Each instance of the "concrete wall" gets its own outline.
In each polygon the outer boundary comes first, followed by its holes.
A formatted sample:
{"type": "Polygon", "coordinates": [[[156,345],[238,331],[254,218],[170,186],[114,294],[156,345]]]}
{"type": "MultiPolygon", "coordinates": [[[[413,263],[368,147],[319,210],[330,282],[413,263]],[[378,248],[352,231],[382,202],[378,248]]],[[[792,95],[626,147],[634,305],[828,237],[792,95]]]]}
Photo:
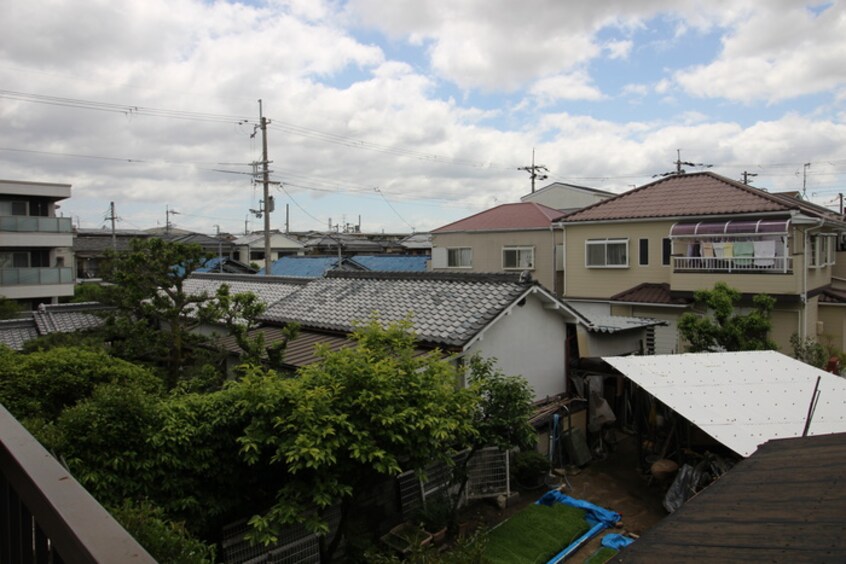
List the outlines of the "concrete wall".
{"type": "Polygon", "coordinates": [[[433,250],[432,270],[444,272],[471,272],[484,273],[507,272],[519,273],[522,269],[504,270],[503,265],[503,247],[534,247],[534,268],[530,270],[532,277],[552,292],[556,292],[555,275],[555,243],[561,241],[561,231],[536,230],[534,231],[504,231],[452,233],[432,234],[433,250]],[[458,248],[469,247],[473,250],[472,268],[437,268],[434,259],[436,248],[458,248]]]}
{"type": "Polygon", "coordinates": [[[477,353],[486,358],[497,358],[497,364],[506,374],[521,375],[526,378],[533,389],[535,401],[566,392],[566,369],[565,348],[566,330],[565,319],[557,313],[544,308],[540,300],[530,295],[523,306],[514,306],[507,318],[501,319],[484,333],[481,340],[473,344],[469,350],[469,354],[477,353]]]}

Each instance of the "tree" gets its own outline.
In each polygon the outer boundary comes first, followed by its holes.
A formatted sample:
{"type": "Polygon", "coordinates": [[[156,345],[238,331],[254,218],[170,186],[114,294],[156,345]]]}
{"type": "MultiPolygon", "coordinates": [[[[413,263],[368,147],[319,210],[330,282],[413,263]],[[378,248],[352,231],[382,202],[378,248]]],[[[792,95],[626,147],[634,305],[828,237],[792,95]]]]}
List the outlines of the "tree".
{"type": "Polygon", "coordinates": [[[11,299],[9,299],[3,296],[0,296],[0,320],[9,319],[14,319],[20,314],[22,310],[18,303],[11,299]]]}
{"type": "Polygon", "coordinates": [[[455,367],[437,354],[417,355],[408,322],[397,323],[384,329],[374,320],[354,331],[355,347],[333,351],[319,349],[320,362],[303,368],[294,380],[254,371],[236,385],[245,391],[241,403],[252,418],[241,441],[243,454],[254,464],[266,463],[288,473],[286,483],[279,489],[274,507],[251,520],[257,540],[274,543],[282,525],[299,522],[320,533],[329,531],[319,512],[337,503],[340,507],[339,533],[324,548],[322,561],[329,561],[343,537],[352,530],[350,510],[366,490],[408,469],[420,471],[433,460],[447,460],[456,447],[464,446],[478,433],[471,423],[479,400],[470,390],[457,388],[458,375],[455,367]]]}
{"type": "Polygon", "coordinates": [[[470,453],[453,471],[453,481],[458,487],[456,494],[452,496],[452,515],[456,514],[468,480],[467,468],[472,458],[480,448],[495,446],[503,450],[509,450],[513,448],[527,449],[534,448],[537,438],[536,433],[529,420],[533,412],[533,392],[524,377],[507,375],[497,368],[494,359],[484,358],[476,355],[470,358],[468,365],[468,388],[479,401],[473,415],[472,425],[476,432],[469,438],[470,453]]]}
{"type": "Polygon", "coordinates": [[[208,300],[208,295],[191,295],[184,291],[184,281],[210,258],[199,246],[170,242],[151,237],[146,239],[133,239],[130,251],[112,254],[104,279],[113,284],[105,296],[107,302],[118,308],[107,327],[114,336],[122,337],[116,344],[119,353],[164,366],[169,388],[173,388],[193,361],[191,353],[204,338],[191,331],[201,323],[202,304],[208,300]]]}
{"type": "Polygon", "coordinates": [[[695,304],[708,309],[710,315],[699,315],[688,311],[680,317],[678,326],[681,334],[688,343],[690,352],[774,350],[778,347],[768,336],[771,326],[770,316],[775,305],[775,299],[765,294],[755,295],[752,301],[753,310],[744,314],[736,312],[736,306],[740,303],[741,293],[722,282],[718,282],[712,290],[699,290],[694,293],[695,304]]]}

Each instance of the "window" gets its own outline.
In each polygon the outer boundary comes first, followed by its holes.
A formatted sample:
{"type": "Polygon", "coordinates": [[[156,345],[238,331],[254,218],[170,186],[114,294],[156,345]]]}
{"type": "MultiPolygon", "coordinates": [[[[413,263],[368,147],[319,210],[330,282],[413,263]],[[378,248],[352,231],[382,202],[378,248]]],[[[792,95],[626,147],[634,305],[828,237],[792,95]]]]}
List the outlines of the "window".
{"type": "Polygon", "coordinates": [[[534,268],[534,247],[507,247],[503,249],[503,269],[517,269],[521,270],[534,268]]]}
{"type": "Polygon", "coordinates": [[[472,268],[472,248],[465,247],[463,248],[451,248],[447,249],[447,267],[452,268],[472,268]]]}
{"type": "Polygon", "coordinates": [[[672,247],[672,240],[669,238],[664,238],[662,241],[662,265],[667,266],[671,265],[672,247]]]}
{"type": "Polygon", "coordinates": [[[648,246],[649,240],[642,237],[639,241],[639,265],[644,266],[648,266],[649,262],[649,244],[648,246]]]}
{"type": "Polygon", "coordinates": [[[820,235],[811,237],[811,243],[810,266],[815,267],[823,267],[829,265],[835,264],[835,256],[834,249],[836,242],[833,237],[825,235],[820,235]]]}
{"type": "Polygon", "coordinates": [[[601,240],[586,240],[586,267],[623,268],[628,267],[628,239],[605,239],[601,240]]]}
{"type": "Polygon", "coordinates": [[[13,201],[5,200],[0,202],[0,215],[7,216],[24,216],[28,215],[28,205],[27,201],[13,201]]]}

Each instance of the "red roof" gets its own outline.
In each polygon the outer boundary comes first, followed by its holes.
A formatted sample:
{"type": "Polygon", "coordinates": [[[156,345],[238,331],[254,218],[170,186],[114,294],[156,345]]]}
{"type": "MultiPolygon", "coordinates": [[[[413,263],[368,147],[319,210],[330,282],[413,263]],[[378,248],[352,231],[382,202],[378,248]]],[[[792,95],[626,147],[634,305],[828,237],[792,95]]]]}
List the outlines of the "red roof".
{"type": "Polygon", "coordinates": [[[644,283],[619,293],[611,297],[610,301],[630,303],[660,304],[675,305],[688,305],[691,301],[683,298],[673,297],[670,290],[670,285],[666,283],[644,283]]]}
{"type": "Polygon", "coordinates": [[[793,209],[802,210],[816,216],[826,216],[837,220],[836,216],[808,203],[781,195],[771,194],[710,172],[702,172],[669,176],[609,199],[571,213],[564,218],[564,222],[597,221],[670,217],[699,216],[755,213],[776,212],[787,212],[793,209]]]}
{"type": "Polygon", "coordinates": [[[503,204],[433,230],[432,233],[440,233],[474,231],[520,230],[521,229],[548,229],[554,221],[564,216],[564,212],[533,202],[522,202],[520,203],[503,204]]]}

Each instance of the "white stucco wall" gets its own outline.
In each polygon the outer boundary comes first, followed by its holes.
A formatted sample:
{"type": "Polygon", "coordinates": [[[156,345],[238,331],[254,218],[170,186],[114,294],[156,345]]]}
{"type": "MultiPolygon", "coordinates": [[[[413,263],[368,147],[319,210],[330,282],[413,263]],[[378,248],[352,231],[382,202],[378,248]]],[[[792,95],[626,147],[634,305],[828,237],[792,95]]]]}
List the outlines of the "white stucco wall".
{"type": "Polygon", "coordinates": [[[470,346],[469,354],[478,353],[487,358],[497,358],[497,366],[507,374],[524,376],[534,391],[535,401],[566,392],[566,370],[565,347],[566,328],[564,317],[554,311],[545,309],[539,299],[531,295],[527,297],[525,305],[513,307],[507,318],[501,319],[484,333],[482,339],[470,346]]]}

